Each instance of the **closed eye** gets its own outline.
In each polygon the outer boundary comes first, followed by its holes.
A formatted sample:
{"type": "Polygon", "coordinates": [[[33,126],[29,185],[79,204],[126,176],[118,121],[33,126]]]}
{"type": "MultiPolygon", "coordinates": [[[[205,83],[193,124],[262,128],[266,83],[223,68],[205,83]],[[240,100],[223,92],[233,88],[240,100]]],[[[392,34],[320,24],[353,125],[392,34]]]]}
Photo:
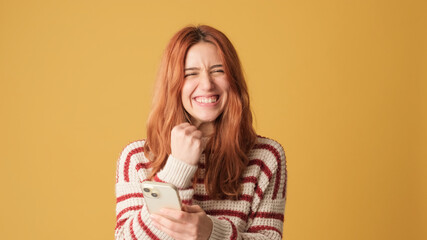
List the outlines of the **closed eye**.
{"type": "Polygon", "coordinates": [[[224,70],[220,69],[216,70],[211,71],[211,73],[224,73],[224,70]]]}
{"type": "Polygon", "coordinates": [[[193,76],[198,74],[196,73],[189,73],[184,75],[185,78],[189,76],[193,76]]]}

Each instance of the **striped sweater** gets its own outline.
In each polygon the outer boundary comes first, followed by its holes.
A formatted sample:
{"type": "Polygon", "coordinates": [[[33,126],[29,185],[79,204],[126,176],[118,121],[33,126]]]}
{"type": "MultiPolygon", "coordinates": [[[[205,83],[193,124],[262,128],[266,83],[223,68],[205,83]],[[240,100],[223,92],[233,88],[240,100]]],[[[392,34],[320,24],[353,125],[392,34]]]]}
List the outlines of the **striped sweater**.
{"type": "MultiPolygon", "coordinates": [[[[154,181],[161,181],[173,184],[179,189],[180,198],[184,204],[197,204],[207,213],[213,223],[213,227],[210,239],[282,239],[286,190],[286,163],[284,151],[280,144],[273,140],[266,138],[258,137],[258,142],[249,153],[249,162],[242,176],[242,191],[238,200],[212,200],[207,194],[203,182],[205,158],[203,153],[198,166],[190,165],[176,159],[170,155],[163,169],[157,173],[154,181]],[[198,167],[197,183],[193,189],[192,180],[198,167]]],[[[141,185],[142,181],[146,180],[150,172],[149,160],[144,156],[143,149],[144,141],[136,141],[125,147],[117,163],[116,184],[116,220],[115,239],[173,239],[153,226],[144,202],[141,185]]]]}

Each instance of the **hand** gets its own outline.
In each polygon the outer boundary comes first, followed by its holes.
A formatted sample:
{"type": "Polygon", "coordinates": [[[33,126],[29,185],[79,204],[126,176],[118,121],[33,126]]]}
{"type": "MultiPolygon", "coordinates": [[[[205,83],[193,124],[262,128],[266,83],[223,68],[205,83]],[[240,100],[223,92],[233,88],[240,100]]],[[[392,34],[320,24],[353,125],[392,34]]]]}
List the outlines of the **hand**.
{"type": "Polygon", "coordinates": [[[168,209],[165,208],[161,210],[161,215],[155,214],[150,215],[154,226],[160,230],[164,232],[173,238],[179,240],[205,240],[209,238],[213,227],[212,221],[207,215],[201,207],[197,205],[183,205],[183,211],[168,209]]]}
{"type": "Polygon", "coordinates": [[[194,126],[186,122],[178,125],[173,128],[171,132],[171,146],[172,156],[180,160],[192,165],[197,165],[201,154],[203,150],[201,138],[202,138],[202,132],[200,131],[194,126]]]}

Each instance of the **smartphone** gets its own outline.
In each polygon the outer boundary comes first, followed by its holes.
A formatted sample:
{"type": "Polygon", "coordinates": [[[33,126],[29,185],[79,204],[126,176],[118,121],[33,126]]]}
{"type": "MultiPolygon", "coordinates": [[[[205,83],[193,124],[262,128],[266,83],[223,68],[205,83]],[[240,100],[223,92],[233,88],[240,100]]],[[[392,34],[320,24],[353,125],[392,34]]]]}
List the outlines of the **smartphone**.
{"type": "Polygon", "coordinates": [[[151,181],[142,181],[143,194],[147,208],[150,214],[153,213],[158,213],[161,208],[168,208],[172,209],[181,210],[182,208],[180,197],[179,197],[177,188],[173,185],[168,183],[155,182],[151,181]]]}

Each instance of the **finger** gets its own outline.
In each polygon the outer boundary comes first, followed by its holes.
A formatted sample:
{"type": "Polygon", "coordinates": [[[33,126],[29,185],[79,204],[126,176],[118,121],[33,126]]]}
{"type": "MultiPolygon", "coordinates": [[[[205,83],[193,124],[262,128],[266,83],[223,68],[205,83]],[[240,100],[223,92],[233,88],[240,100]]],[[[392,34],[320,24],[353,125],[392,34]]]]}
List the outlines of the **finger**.
{"type": "Polygon", "coordinates": [[[171,134],[172,136],[177,134],[182,131],[182,130],[184,127],[185,126],[177,125],[173,127],[171,131],[171,134]]]}
{"type": "Polygon", "coordinates": [[[180,210],[165,208],[163,208],[160,210],[160,214],[165,217],[174,219],[176,222],[180,222],[181,223],[188,217],[186,212],[180,210]]]}
{"type": "Polygon", "coordinates": [[[183,205],[183,210],[188,213],[193,213],[204,212],[204,210],[198,205],[183,205]]]}
{"type": "Polygon", "coordinates": [[[201,139],[203,134],[202,133],[200,130],[195,130],[192,134],[195,138],[200,139],[201,139]]]}
{"type": "Polygon", "coordinates": [[[191,126],[188,122],[184,122],[184,123],[179,124],[174,127],[175,128],[179,129],[183,129],[189,126],[191,126]]]}
{"type": "Polygon", "coordinates": [[[190,239],[187,234],[178,232],[176,232],[166,227],[161,225],[158,223],[153,222],[153,224],[156,228],[170,236],[172,238],[176,240],[185,240],[190,239]]]}
{"type": "Polygon", "coordinates": [[[183,123],[178,124],[178,126],[186,126],[191,125],[191,124],[187,122],[183,122],[183,123]]]}
{"type": "Polygon", "coordinates": [[[196,127],[192,125],[187,125],[189,126],[184,126],[183,129],[185,133],[189,135],[190,134],[194,132],[195,131],[197,131],[197,128],[196,127]]]}
{"type": "Polygon", "coordinates": [[[155,214],[151,214],[150,217],[152,221],[154,226],[161,230],[167,229],[174,232],[181,233],[185,229],[182,225],[182,223],[177,222],[167,217],[161,215],[155,214]]]}

